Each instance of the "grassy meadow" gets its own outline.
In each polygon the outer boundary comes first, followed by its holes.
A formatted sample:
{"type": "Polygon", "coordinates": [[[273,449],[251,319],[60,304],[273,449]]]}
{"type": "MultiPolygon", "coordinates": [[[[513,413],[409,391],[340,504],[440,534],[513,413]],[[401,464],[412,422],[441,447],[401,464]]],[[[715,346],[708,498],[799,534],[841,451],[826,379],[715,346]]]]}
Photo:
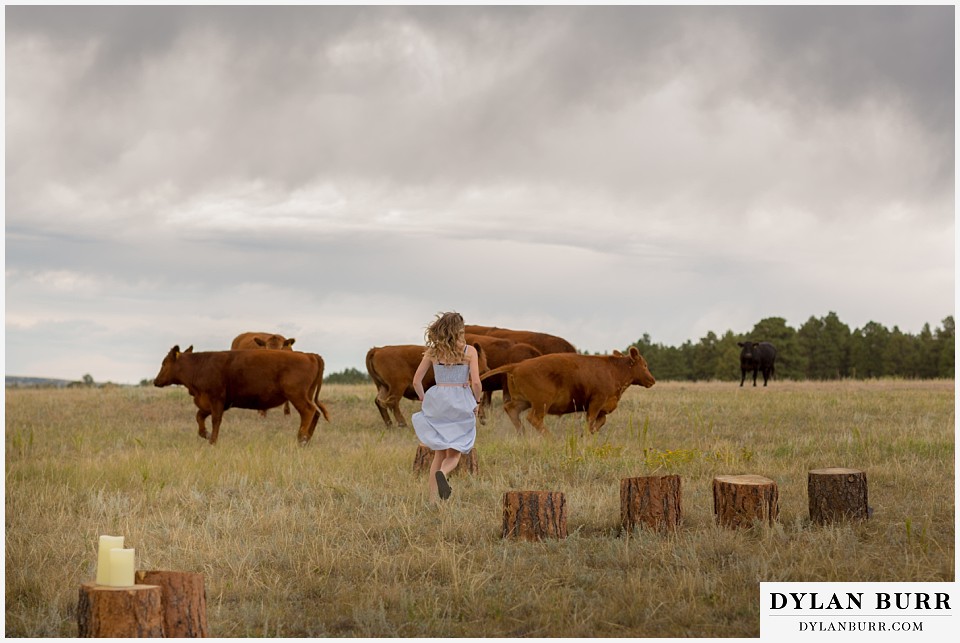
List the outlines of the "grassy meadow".
{"type": "MultiPolygon", "coordinates": [[[[759,635],[759,581],[948,581],[954,579],[954,382],[895,381],[816,383],[774,381],[768,388],[739,388],[736,383],[659,383],[648,391],[632,386],[598,435],[583,435],[583,415],[546,418],[554,437],[545,439],[530,429],[518,436],[498,405],[478,436],[479,475],[452,475],[453,498],[440,506],[427,501],[425,477],[411,472],[417,445],[412,429],[385,428],[373,403],[374,385],[326,385],[320,393],[331,414],[304,449],[296,445],[297,418],[274,408],[263,420],[253,410],[229,410],[214,447],[197,438],[193,402],[182,387],[6,391],[5,463],[6,635],[13,637],[75,637],[78,585],[94,579],[98,534],[122,535],[137,552],[138,568],[192,571],[205,573],[210,634],[217,637],[478,636],[755,637],[759,635]],[[682,475],[684,525],[673,535],[637,529],[630,537],[619,534],[619,479],[666,472],[682,475]],[[807,518],[807,471],[832,465],[866,470],[873,517],[865,523],[818,527],[807,518]],[[711,482],[715,475],[746,473],[768,476],[780,485],[780,521],[734,532],[714,525],[711,482]],[[506,490],[558,490],[566,493],[569,535],[565,540],[534,543],[501,540],[501,496],[506,490]]],[[[405,400],[402,404],[407,419],[419,405],[405,400]]]]}

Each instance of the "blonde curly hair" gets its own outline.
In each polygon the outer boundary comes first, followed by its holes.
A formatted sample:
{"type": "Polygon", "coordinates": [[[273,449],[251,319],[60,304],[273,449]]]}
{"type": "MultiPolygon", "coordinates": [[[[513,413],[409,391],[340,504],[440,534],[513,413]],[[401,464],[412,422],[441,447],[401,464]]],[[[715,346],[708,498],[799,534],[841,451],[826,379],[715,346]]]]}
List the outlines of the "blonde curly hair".
{"type": "Polygon", "coordinates": [[[462,316],[458,312],[437,313],[435,320],[427,327],[424,335],[426,348],[424,355],[440,363],[459,363],[464,361],[464,336],[465,328],[462,316]]]}

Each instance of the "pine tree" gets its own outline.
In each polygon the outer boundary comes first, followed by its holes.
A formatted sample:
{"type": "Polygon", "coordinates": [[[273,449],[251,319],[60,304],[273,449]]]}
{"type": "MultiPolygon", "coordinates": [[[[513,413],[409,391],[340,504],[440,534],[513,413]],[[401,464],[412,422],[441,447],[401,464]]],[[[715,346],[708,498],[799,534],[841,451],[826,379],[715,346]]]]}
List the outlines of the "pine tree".
{"type": "Polygon", "coordinates": [[[917,339],[918,351],[918,376],[925,379],[938,377],[939,369],[939,348],[937,340],[930,328],[929,323],[925,323],[917,339]]]}
{"type": "Polygon", "coordinates": [[[812,316],[797,330],[797,343],[798,351],[807,364],[803,374],[806,379],[822,379],[822,365],[818,355],[821,345],[824,340],[823,325],[821,321],[812,316]]]}
{"type": "Polygon", "coordinates": [[[888,374],[885,368],[885,354],[888,349],[890,332],[883,325],[876,322],[870,321],[861,329],[855,330],[852,336],[851,357],[856,376],[861,379],[882,377],[888,374]]]}
{"type": "Polygon", "coordinates": [[[943,328],[937,330],[937,341],[939,345],[938,376],[944,378],[954,378],[955,368],[955,329],[953,316],[949,316],[942,321],[943,328]]]}
{"type": "Polygon", "coordinates": [[[904,334],[898,327],[894,326],[888,338],[888,348],[884,355],[884,374],[891,376],[896,376],[908,378],[913,378],[917,376],[917,347],[911,340],[910,336],[904,334]]]}
{"type": "Polygon", "coordinates": [[[712,379],[716,369],[716,364],[719,357],[718,339],[714,332],[710,331],[706,336],[702,338],[698,344],[692,348],[691,363],[691,378],[696,381],[708,380],[712,379]]]}
{"type": "Polygon", "coordinates": [[[818,360],[821,364],[819,374],[822,379],[833,379],[849,377],[850,359],[850,344],[851,332],[849,327],[841,321],[835,312],[831,311],[821,320],[822,328],[822,342],[820,351],[818,355],[818,360]]]}
{"type": "Polygon", "coordinates": [[[739,361],[739,357],[741,349],[737,344],[737,338],[731,330],[727,330],[718,343],[717,348],[718,355],[713,376],[714,379],[725,381],[738,381],[740,376],[739,361]]]}

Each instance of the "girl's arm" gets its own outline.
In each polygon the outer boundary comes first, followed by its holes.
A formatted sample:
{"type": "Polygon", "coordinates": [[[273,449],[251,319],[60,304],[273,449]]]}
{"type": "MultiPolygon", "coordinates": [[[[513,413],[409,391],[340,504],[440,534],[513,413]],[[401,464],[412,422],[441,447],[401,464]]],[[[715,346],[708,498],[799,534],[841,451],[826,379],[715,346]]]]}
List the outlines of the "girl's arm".
{"type": "Polygon", "coordinates": [[[480,381],[478,361],[478,354],[476,349],[473,345],[468,345],[467,352],[469,363],[469,373],[470,383],[475,399],[479,402],[482,396],[482,386],[480,381]]]}
{"type": "Polygon", "coordinates": [[[422,385],[422,381],[427,371],[431,364],[431,359],[424,355],[415,373],[413,380],[413,387],[420,401],[422,402],[424,398],[424,390],[422,385]]]}

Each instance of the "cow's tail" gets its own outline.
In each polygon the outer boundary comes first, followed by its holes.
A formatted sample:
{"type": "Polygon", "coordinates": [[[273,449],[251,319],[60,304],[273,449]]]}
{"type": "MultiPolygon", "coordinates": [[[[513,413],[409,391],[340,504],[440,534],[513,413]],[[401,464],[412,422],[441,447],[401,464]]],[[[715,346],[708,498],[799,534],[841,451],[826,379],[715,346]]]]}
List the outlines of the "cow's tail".
{"type": "Polygon", "coordinates": [[[325,420],[328,422],[330,421],[330,417],[327,409],[325,405],[317,399],[316,403],[325,420]]]}
{"type": "Polygon", "coordinates": [[[379,392],[388,388],[387,384],[379,374],[374,365],[374,356],[378,348],[374,347],[368,350],[366,357],[366,368],[371,379],[375,384],[379,392]]]}
{"type": "Polygon", "coordinates": [[[492,376],[510,373],[516,365],[515,363],[513,364],[508,364],[488,371],[479,376],[482,381],[492,376]]]}
{"type": "Polygon", "coordinates": [[[330,419],[329,413],[326,407],[319,399],[319,394],[322,384],[324,369],[324,362],[321,356],[314,354],[318,365],[317,374],[313,386],[314,393],[313,396],[313,401],[322,414],[325,420],[329,423],[330,419]]]}

